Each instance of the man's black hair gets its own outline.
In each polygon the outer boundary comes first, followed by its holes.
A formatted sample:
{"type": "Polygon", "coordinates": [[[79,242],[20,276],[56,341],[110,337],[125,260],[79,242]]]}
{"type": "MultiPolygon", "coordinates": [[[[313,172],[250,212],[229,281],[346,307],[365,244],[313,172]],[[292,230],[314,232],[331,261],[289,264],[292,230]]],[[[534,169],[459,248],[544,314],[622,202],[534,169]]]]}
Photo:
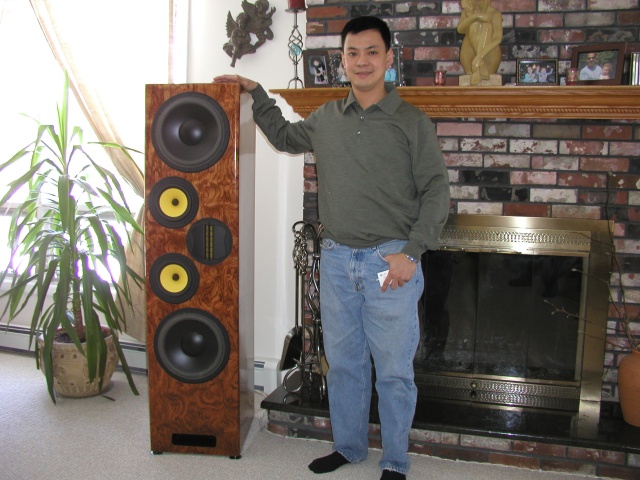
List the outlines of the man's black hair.
{"type": "Polygon", "coordinates": [[[377,17],[371,16],[362,16],[349,20],[341,32],[341,43],[343,50],[347,34],[357,34],[367,30],[376,30],[380,33],[385,45],[385,49],[388,51],[391,46],[391,34],[387,23],[377,17]]]}

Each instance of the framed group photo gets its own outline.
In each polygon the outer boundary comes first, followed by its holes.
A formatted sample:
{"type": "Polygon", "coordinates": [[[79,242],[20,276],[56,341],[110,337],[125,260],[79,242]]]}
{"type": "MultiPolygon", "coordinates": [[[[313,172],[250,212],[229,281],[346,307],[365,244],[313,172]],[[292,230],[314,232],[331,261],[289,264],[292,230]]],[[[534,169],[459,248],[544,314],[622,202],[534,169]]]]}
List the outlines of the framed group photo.
{"type": "Polygon", "coordinates": [[[517,85],[524,85],[539,86],[550,85],[558,85],[558,61],[555,59],[523,59],[517,61],[517,85]]]}
{"type": "Polygon", "coordinates": [[[599,44],[579,46],[572,48],[572,59],[571,66],[578,69],[578,84],[587,85],[621,85],[622,81],[625,47],[624,43],[610,43],[608,44],[599,44]]]}

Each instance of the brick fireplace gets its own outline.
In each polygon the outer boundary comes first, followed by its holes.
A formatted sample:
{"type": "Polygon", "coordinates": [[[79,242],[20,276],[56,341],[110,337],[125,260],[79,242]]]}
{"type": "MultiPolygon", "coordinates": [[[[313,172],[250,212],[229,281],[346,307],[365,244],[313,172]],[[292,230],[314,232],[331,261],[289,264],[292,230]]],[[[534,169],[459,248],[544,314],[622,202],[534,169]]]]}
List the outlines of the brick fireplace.
{"type": "MultiPolygon", "coordinates": [[[[404,73],[408,86],[402,95],[428,112],[436,125],[449,172],[453,214],[605,220],[613,221],[614,243],[623,271],[610,277],[610,285],[614,300],[619,300],[623,290],[633,318],[640,314],[640,189],[640,90],[636,87],[457,87],[460,36],[454,32],[459,15],[459,1],[425,2],[358,2],[343,0],[308,0],[306,48],[337,48],[339,31],[348,19],[363,14],[377,14],[388,20],[396,41],[403,44],[404,73]],[[435,68],[445,68],[449,73],[446,87],[432,88],[435,68]]],[[[640,467],[640,431],[622,423],[617,412],[617,365],[629,349],[617,323],[614,307],[610,307],[602,373],[600,433],[595,439],[563,435],[545,415],[522,415],[508,409],[494,410],[465,405],[459,408],[436,402],[424,406],[425,415],[416,417],[410,445],[414,452],[450,458],[620,478],[637,478],[640,467]],[[534,432],[526,426],[535,424],[542,429],[534,432]]],[[[558,58],[561,76],[570,65],[572,45],[627,41],[628,51],[639,51],[640,8],[637,0],[493,1],[491,5],[503,12],[503,60],[499,69],[505,83],[512,82],[518,58],[558,58]]],[[[277,407],[280,399],[272,398],[262,405],[269,410],[270,429],[276,433],[330,439],[326,408],[308,398],[284,410],[277,407]]],[[[341,93],[331,89],[308,89],[295,91],[278,91],[302,117],[341,93]]],[[[305,156],[304,221],[317,221],[316,179],[313,155],[305,156]]],[[[371,431],[372,446],[379,445],[379,431],[373,417],[371,431]]]]}
{"type": "MultiPolygon", "coordinates": [[[[436,124],[450,174],[453,214],[577,219],[613,220],[614,243],[623,268],[622,275],[612,275],[610,286],[615,298],[623,281],[629,301],[636,293],[635,273],[640,267],[636,252],[640,244],[635,238],[638,213],[637,187],[640,150],[640,87],[480,87],[407,87],[400,90],[401,96],[429,113],[436,124]],[[471,110],[476,118],[465,118],[471,110]]],[[[640,464],[640,430],[623,423],[618,412],[616,383],[617,363],[627,347],[614,313],[610,307],[602,376],[602,408],[595,436],[576,434],[571,414],[563,416],[520,410],[478,408],[475,402],[455,406],[429,401],[418,406],[411,443],[411,451],[449,458],[507,464],[529,468],[563,471],[620,478],[636,478],[640,464]]],[[[280,389],[262,403],[269,410],[270,428],[275,432],[296,436],[330,439],[328,408],[311,394],[308,398],[283,395],[280,389]]],[[[347,93],[342,89],[308,89],[304,90],[276,90],[302,117],[324,102],[347,93]]],[[[305,221],[317,221],[315,164],[312,154],[305,157],[305,221]]],[[[371,446],[379,445],[379,433],[374,412],[372,416],[371,446]]]]}

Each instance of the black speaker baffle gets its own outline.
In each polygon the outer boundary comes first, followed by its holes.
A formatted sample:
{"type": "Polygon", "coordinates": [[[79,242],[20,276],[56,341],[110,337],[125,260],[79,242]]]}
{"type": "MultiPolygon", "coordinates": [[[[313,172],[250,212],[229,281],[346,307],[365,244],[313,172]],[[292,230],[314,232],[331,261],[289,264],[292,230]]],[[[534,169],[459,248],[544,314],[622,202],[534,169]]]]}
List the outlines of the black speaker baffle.
{"type": "Polygon", "coordinates": [[[169,228],[180,228],[190,223],[196,216],[199,206],[199,202],[197,192],[194,186],[188,181],[179,177],[166,177],[157,182],[151,189],[147,202],[151,213],[155,220],[162,226],[169,228]]]}
{"type": "Polygon", "coordinates": [[[194,259],[204,264],[211,265],[222,262],[230,253],[233,245],[233,240],[232,235],[228,227],[222,221],[212,218],[205,218],[193,224],[187,232],[186,245],[188,251],[194,259]]]}
{"type": "Polygon", "coordinates": [[[157,154],[164,163],[181,172],[197,172],[205,170],[213,166],[222,157],[228,146],[230,135],[230,125],[226,114],[220,104],[209,96],[196,92],[187,92],[173,96],[159,107],[153,119],[151,131],[151,138],[157,154]]]}
{"type": "Polygon", "coordinates": [[[198,309],[188,308],[179,310],[168,315],[161,321],[156,330],[154,338],[154,346],[156,357],[161,366],[170,376],[184,383],[203,383],[211,380],[219,375],[227,365],[230,352],[230,345],[228,333],[225,328],[216,317],[208,312],[198,309]]]}
{"type": "Polygon", "coordinates": [[[193,261],[186,256],[176,253],[171,253],[160,256],[153,264],[150,269],[150,284],[153,291],[160,299],[166,302],[174,304],[182,303],[188,300],[197,292],[199,285],[199,273],[193,261]]]}

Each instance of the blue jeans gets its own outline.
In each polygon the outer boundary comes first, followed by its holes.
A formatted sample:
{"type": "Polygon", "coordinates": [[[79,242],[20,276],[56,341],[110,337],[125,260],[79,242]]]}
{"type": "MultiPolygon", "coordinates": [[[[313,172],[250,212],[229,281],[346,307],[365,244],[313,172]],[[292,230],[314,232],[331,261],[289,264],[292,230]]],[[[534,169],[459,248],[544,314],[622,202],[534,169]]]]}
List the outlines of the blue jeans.
{"type": "Polygon", "coordinates": [[[384,256],[400,252],[407,242],[403,240],[391,241],[373,248],[354,249],[323,238],[320,265],[320,300],[325,352],[329,366],[327,379],[330,414],[335,450],[352,463],[363,461],[368,455],[368,431],[372,386],[372,357],[375,366],[383,451],[380,467],[406,474],[410,465],[407,453],[409,434],[415,411],[417,391],[414,381],[413,361],[419,340],[419,328],[417,304],[424,287],[424,278],[419,264],[413,279],[395,290],[389,288],[383,293],[376,273],[389,269],[384,256]]]}

